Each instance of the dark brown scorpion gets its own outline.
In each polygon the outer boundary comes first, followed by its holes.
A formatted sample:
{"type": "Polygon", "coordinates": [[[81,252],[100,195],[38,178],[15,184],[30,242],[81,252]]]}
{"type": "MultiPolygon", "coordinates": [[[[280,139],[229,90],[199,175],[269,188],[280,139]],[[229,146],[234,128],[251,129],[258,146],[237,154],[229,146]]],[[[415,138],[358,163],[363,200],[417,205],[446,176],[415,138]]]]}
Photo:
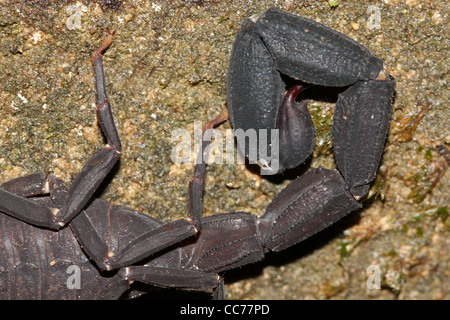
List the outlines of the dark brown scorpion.
{"type": "MultiPolygon", "coordinates": [[[[299,165],[311,154],[314,143],[314,129],[305,101],[295,101],[303,87],[298,84],[286,89],[286,77],[321,86],[347,87],[338,97],[333,127],[333,144],[338,170],[315,168],[294,180],[275,198],[261,217],[245,212],[235,212],[201,217],[206,165],[204,161],[196,166],[194,175],[189,184],[189,217],[164,224],[150,216],[123,206],[92,197],[94,193],[120,157],[122,149],[105,90],[102,55],[112,41],[113,32],[108,32],[93,56],[96,91],[97,118],[106,139],[106,145],[91,157],[69,187],[51,174],[34,174],[9,181],[0,185],[0,298],[6,299],[119,299],[135,281],[154,286],[207,290],[212,288],[215,298],[225,298],[221,272],[262,260],[268,251],[280,251],[313,235],[360,207],[378,168],[389,124],[395,81],[385,70],[383,62],[364,47],[347,37],[314,21],[271,8],[265,12],[245,20],[234,42],[228,71],[227,100],[230,117],[234,129],[252,130],[267,129],[268,134],[257,138],[271,141],[264,150],[238,140],[238,147],[248,159],[263,165],[265,169],[279,172],[299,165]],[[80,273],[80,281],[73,281],[70,269],[80,273]]],[[[227,118],[225,113],[207,125],[212,128],[227,118]]]]}

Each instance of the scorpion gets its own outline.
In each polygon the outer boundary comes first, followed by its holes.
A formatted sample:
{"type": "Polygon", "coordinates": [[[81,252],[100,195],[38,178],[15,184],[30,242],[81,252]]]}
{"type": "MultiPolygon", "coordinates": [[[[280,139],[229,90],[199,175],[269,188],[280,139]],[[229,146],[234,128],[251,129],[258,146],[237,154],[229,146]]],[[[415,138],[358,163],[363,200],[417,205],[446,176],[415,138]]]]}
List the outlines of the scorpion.
{"type": "MultiPolygon", "coordinates": [[[[346,36],[314,21],[270,7],[266,12],[245,19],[234,41],[227,76],[227,111],[206,125],[205,130],[216,126],[229,118],[234,129],[270,129],[278,134],[279,153],[275,152],[275,143],[268,144],[267,150],[255,150],[238,141],[238,148],[246,157],[259,163],[263,168],[280,172],[298,166],[311,154],[314,143],[314,127],[307,109],[307,101],[296,99],[305,86],[297,83],[288,88],[288,77],[304,83],[325,86],[346,87],[338,96],[333,126],[333,146],[338,169],[314,168],[294,180],[274,198],[260,218],[249,212],[232,212],[202,217],[202,199],[205,181],[206,163],[202,161],[196,165],[189,186],[189,217],[165,223],[138,211],[94,197],[95,192],[120,158],[122,149],[105,88],[103,53],[111,45],[114,31],[108,31],[93,57],[96,93],[96,115],[107,144],[91,156],[69,186],[50,173],[36,173],[0,184],[0,298],[5,299],[116,299],[124,296],[134,281],[153,286],[213,291],[213,298],[225,299],[223,272],[262,260],[267,252],[283,250],[317,233],[353,211],[359,209],[377,172],[388,128],[396,81],[386,71],[383,62],[364,47],[346,36]],[[81,273],[80,287],[73,289],[68,284],[68,267],[77,265],[81,273]]],[[[206,156],[207,141],[203,141],[199,156],[206,156]]]]}

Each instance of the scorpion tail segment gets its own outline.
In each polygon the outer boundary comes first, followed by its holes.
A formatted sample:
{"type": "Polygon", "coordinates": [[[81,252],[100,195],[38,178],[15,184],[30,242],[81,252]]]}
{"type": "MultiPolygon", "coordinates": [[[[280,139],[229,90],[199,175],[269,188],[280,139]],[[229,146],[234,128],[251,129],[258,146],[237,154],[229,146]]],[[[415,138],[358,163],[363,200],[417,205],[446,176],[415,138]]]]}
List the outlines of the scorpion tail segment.
{"type": "MultiPolygon", "coordinates": [[[[251,163],[257,163],[259,158],[258,153],[258,141],[252,141],[248,145],[244,136],[241,140],[237,135],[243,133],[249,137],[254,133],[258,134],[259,129],[275,129],[277,111],[283,99],[285,91],[285,86],[280,75],[273,62],[273,58],[261,39],[255,32],[254,24],[248,19],[243,22],[242,27],[236,35],[231,54],[227,75],[227,103],[232,125],[236,132],[238,148],[242,155],[248,157],[251,163]]],[[[266,142],[270,138],[270,134],[266,134],[266,142]]]]}
{"type": "Polygon", "coordinates": [[[360,199],[367,194],[370,182],[374,179],[378,168],[388,131],[395,85],[395,80],[375,80],[358,82],[339,95],[334,116],[333,133],[333,146],[337,165],[344,178],[349,189],[356,199],[360,199]]]}
{"type": "Polygon", "coordinates": [[[261,260],[264,256],[263,249],[257,225],[256,216],[249,213],[241,212],[214,215],[204,218],[202,222],[202,229],[196,241],[183,247],[181,255],[184,261],[181,263],[188,269],[198,269],[204,272],[219,272],[235,268],[261,260]]]}
{"type": "Polygon", "coordinates": [[[361,80],[375,79],[379,72],[383,67],[383,61],[370,53],[368,49],[346,36],[315,21],[288,13],[276,8],[271,8],[254,20],[256,33],[261,37],[273,57],[273,62],[279,71],[291,77],[305,81],[309,83],[330,86],[346,86],[361,80]]]}
{"type": "Polygon", "coordinates": [[[271,151],[271,156],[278,154],[279,160],[279,168],[282,170],[294,167],[300,163],[303,163],[312,152],[315,144],[315,131],[313,122],[307,108],[307,99],[300,102],[295,101],[296,96],[303,90],[303,86],[299,85],[294,85],[287,93],[280,108],[277,119],[277,129],[279,129],[279,142],[278,153],[272,142],[271,151]]]}
{"type": "Polygon", "coordinates": [[[319,168],[312,170],[301,176],[289,184],[272,202],[268,207],[266,212],[259,220],[260,230],[263,237],[264,246],[271,251],[280,251],[304,240],[313,235],[337,221],[361,206],[346,189],[344,181],[338,171],[319,168]]]}

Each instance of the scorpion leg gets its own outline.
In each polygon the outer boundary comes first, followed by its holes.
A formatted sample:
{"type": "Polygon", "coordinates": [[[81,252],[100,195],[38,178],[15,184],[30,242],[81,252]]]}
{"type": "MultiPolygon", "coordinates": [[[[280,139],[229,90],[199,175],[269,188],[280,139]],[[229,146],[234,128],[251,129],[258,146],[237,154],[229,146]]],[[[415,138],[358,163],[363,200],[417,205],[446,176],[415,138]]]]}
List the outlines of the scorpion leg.
{"type": "MultiPolygon", "coordinates": [[[[107,145],[91,157],[80,172],[75,178],[70,187],[67,200],[60,214],[64,221],[70,221],[84,207],[100,184],[115,164],[120,157],[121,149],[121,145],[109,102],[107,98],[105,87],[105,81],[102,58],[102,54],[111,43],[113,32],[108,31],[101,45],[94,53],[93,58],[93,62],[96,81],[96,90],[97,118],[107,140],[107,145]]],[[[205,163],[195,168],[196,174],[190,183],[189,194],[194,200],[190,201],[190,217],[197,231],[200,229],[201,211],[201,200],[202,194],[196,193],[196,190],[203,190],[201,179],[197,178],[204,175],[205,167],[205,163]]],[[[224,121],[228,118],[228,114],[223,113],[218,117],[207,125],[213,127],[224,121]]],[[[202,150],[206,147],[206,143],[202,143],[202,150]]]]}
{"type": "MultiPolygon", "coordinates": [[[[21,178],[11,181],[4,185],[11,192],[0,190],[0,200],[3,194],[3,201],[0,206],[0,210],[11,212],[10,206],[16,204],[16,211],[23,207],[34,213],[31,217],[24,217],[23,220],[33,222],[38,218],[44,219],[45,224],[38,220],[35,224],[50,227],[46,217],[50,215],[52,219],[57,221],[56,228],[61,226],[64,222],[72,221],[69,225],[83,248],[102,270],[116,269],[139,261],[170,246],[196,234],[200,228],[203,188],[206,163],[202,161],[195,169],[195,174],[189,185],[189,205],[191,220],[181,219],[165,224],[151,218],[144,218],[142,213],[117,205],[96,199],[88,203],[92,194],[117,160],[120,155],[121,146],[105,91],[101,54],[110,44],[112,40],[112,32],[108,32],[101,45],[94,54],[94,68],[96,77],[97,99],[97,116],[107,140],[107,146],[92,156],[68,189],[63,182],[52,175],[39,174],[21,178]],[[107,238],[112,224],[118,224],[122,216],[130,220],[123,225],[129,227],[131,234],[124,245],[117,247],[111,246],[107,238]],[[28,197],[49,194],[56,208],[60,208],[59,216],[55,217],[56,209],[50,209],[32,201],[13,194],[15,192],[28,197]],[[94,221],[99,215],[104,218],[94,221]]],[[[228,114],[225,112],[205,126],[205,130],[216,126],[228,118],[228,114]]],[[[116,238],[121,239],[120,235],[129,236],[126,232],[119,229],[116,233],[116,238]]],[[[209,142],[203,141],[201,156],[209,142]]]]}
{"type": "Polygon", "coordinates": [[[194,289],[213,289],[213,299],[225,299],[223,279],[217,273],[235,268],[261,260],[265,256],[257,223],[257,217],[249,213],[241,212],[213,215],[202,219],[202,230],[194,241],[189,241],[151,261],[149,266],[142,267],[142,276],[133,276],[134,280],[161,286],[194,289]],[[178,266],[175,270],[173,266],[178,266]]]}
{"type": "MultiPolygon", "coordinates": [[[[183,257],[192,262],[201,259],[199,251],[194,249],[194,256],[190,260],[192,248],[200,248],[197,242],[205,243],[205,239],[213,238],[211,233],[218,234],[219,229],[222,233],[226,227],[234,230],[237,223],[242,227],[244,219],[240,222],[236,222],[237,214],[230,217],[220,216],[206,217],[206,228],[202,230],[200,238],[195,241],[193,246],[188,245],[171,251],[153,260],[151,265],[123,267],[112,280],[104,295],[104,299],[114,299],[121,296],[128,289],[133,281],[137,281],[151,285],[166,287],[184,288],[204,290],[214,289],[214,299],[224,299],[224,281],[217,273],[205,270],[201,266],[193,268],[189,263],[183,263],[178,260],[183,257]],[[175,268],[180,262],[183,267],[175,268]],[[227,224],[220,221],[227,221],[227,224]]],[[[198,219],[196,226],[201,227],[200,220],[202,213],[202,202],[206,165],[206,148],[210,141],[202,140],[202,149],[199,153],[200,160],[194,170],[194,175],[189,184],[189,206],[190,214],[194,221],[198,219]]],[[[115,267],[128,265],[143,258],[136,255],[142,249],[147,257],[153,245],[161,240],[159,229],[167,229],[168,223],[143,235],[131,242],[117,255],[112,258],[109,263],[115,258],[120,256],[113,266],[115,267]],[[152,238],[148,237],[152,232],[157,236],[152,238]]],[[[202,136],[209,129],[213,128],[228,119],[229,113],[225,110],[216,118],[206,124],[202,136]]],[[[249,257],[248,252],[254,251],[245,245],[241,248],[237,242],[235,245],[229,244],[225,251],[229,254],[246,249],[242,255],[249,257]]],[[[210,264],[207,258],[208,254],[204,254],[203,261],[206,265],[210,264]]],[[[71,226],[80,219],[82,214],[73,220],[71,226]]],[[[256,230],[256,219],[252,216],[253,225],[256,230]]],[[[168,244],[167,239],[163,239],[162,244],[168,244]]],[[[210,254],[214,251],[210,248],[210,254]]],[[[244,231],[248,229],[243,227],[244,231]]],[[[249,261],[248,257],[245,261],[249,261]]]]}
{"type": "MultiPolygon", "coordinates": [[[[108,47],[112,41],[113,32],[108,30],[100,46],[93,54],[93,62],[96,81],[96,89],[97,95],[96,100],[98,121],[107,140],[107,145],[92,156],[77,175],[72,183],[64,206],[59,210],[39,208],[40,206],[25,199],[21,199],[4,191],[0,191],[3,205],[0,209],[5,212],[18,217],[35,225],[57,229],[63,226],[77,215],[87,203],[103,180],[118,160],[120,158],[121,146],[117,130],[115,126],[111,109],[105,90],[105,79],[103,69],[102,54],[108,47]],[[26,215],[20,213],[25,208],[29,209],[26,215]]],[[[38,182],[32,181],[27,185],[30,186],[38,182]]],[[[22,184],[26,185],[27,180],[22,180],[22,184]]]]}
{"type": "MultiPolygon", "coordinates": [[[[153,218],[140,212],[118,205],[113,204],[96,198],[70,222],[69,226],[88,255],[103,270],[112,270],[131,264],[196,234],[191,221],[181,219],[170,223],[164,224],[153,218]],[[114,237],[121,238],[121,233],[125,236],[130,228],[134,232],[124,245],[111,247],[107,238],[113,224],[119,225],[114,237]]],[[[28,206],[24,212],[31,213],[32,218],[36,215],[35,220],[42,216],[42,210],[49,209],[31,200],[22,197],[27,197],[49,195],[56,207],[61,207],[66,201],[69,190],[61,180],[50,174],[35,174],[19,178],[9,181],[0,187],[7,190],[0,189],[0,197],[3,192],[14,197],[23,208],[25,202],[28,206]]],[[[47,222],[39,224],[32,220],[31,224],[36,224],[46,227],[50,227],[47,222]]],[[[1,202],[0,210],[9,203],[1,202]]],[[[28,214],[22,220],[29,219],[28,214]]]]}
{"type": "MultiPolygon", "coordinates": [[[[198,233],[202,211],[202,199],[206,165],[204,152],[210,141],[203,141],[203,151],[198,154],[203,157],[201,162],[195,166],[194,176],[189,185],[189,204],[191,220],[181,219],[165,224],[134,210],[97,199],[88,204],[79,214],[74,217],[69,226],[88,255],[102,270],[111,270],[130,265],[198,233]],[[121,238],[121,234],[129,237],[124,245],[116,246],[111,246],[107,238],[113,224],[122,225],[115,233],[117,238],[121,238]],[[125,216],[127,220],[120,222],[125,216]],[[198,221],[196,226],[194,221],[198,221]]],[[[62,208],[67,202],[70,191],[61,180],[52,175],[38,174],[8,182],[7,185],[12,192],[22,190],[25,185],[30,191],[23,196],[28,196],[49,194],[56,208],[62,208]]],[[[206,124],[205,131],[218,125],[228,118],[228,112],[223,112],[214,120],[206,124]]]]}
{"type": "MultiPolygon", "coordinates": [[[[80,244],[89,256],[101,270],[111,270],[132,264],[196,234],[196,230],[190,220],[181,219],[164,224],[150,216],[134,210],[99,199],[94,199],[76,216],[72,220],[69,225],[80,244]],[[114,237],[119,244],[113,244],[111,233],[114,228],[114,237]],[[120,242],[122,238],[127,240],[120,242]]],[[[65,203],[69,190],[63,182],[52,175],[48,175],[49,194],[56,207],[61,207],[65,203]]]]}
{"type": "MultiPolygon", "coordinates": [[[[195,166],[193,178],[189,181],[189,210],[191,219],[190,221],[182,219],[171,222],[157,227],[143,234],[131,241],[123,248],[108,259],[107,264],[112,268],[116,268],[132,264],[159,251],[198,233],[201,227],[202,205],[206,165],[205,159],[206,157],[205,150],[210,142],[202,140],[202,149],[198,156],[202,156],[202,160],[195,166]]],[[[216,118],[206,124],[203,133],[207,130],[213,128],[228,119],[228,112],[224,111],[216,118]]]]}
{"type": "Polygon", "coordinates": [[[194,169],[194,174],[189,183],[189,209],[190,217],[198,230],[200,230],[201,226],[201,220],[202,214],[204,185],[206,170],[206,163],[205,161],[207,157],[206,150],[207,146],[209,145],[210,141],[204,141],[203,137],[204,137],[206,131],[215,127],[227,120],[229,118],[229,114],[227,110],[224,110],[213,120],[207,123],[204,128],[202,134],[202,138],[201,147],[202,151],[199,152],[198,156],[200,159],[196,162],[197,164],[194,169]]]}
{"type": "Polygon", "coordinates": [[[207,273],[195,270],[183,270],[163,267],[145,266],[132,266],[121,269],[114,277],[108,287],[104,290],[103,299],[118,299],[125,291],[129,289],[131,284],[135,281],[138,281],[150,285],[169,288],[181,288],[202,290],[215,289],[215,295],[220,297],[224,294],[218,291],[223,290],[223,281],[217,274],[211,273],[207,273]]]}
{"type": "Polygon", "coordinates": [[[0,185],[0,211],[21,220],[37,226],[53,229],[60,229],[64,224],[55,217],[58,212],[57,208],[48,208],[29,199],[26,199],[26,197],[48,193],[48,185],[45,178],[47,174],[33,174],[31,175],[14,179],[0,185]]]}
{"type": "Polygon", "coordinates": [[[49,189],[47,177],[50,173],[46,174],[42,173],[37,173],[13,179],[2,184],[0,186],[3,189],[18,196],[27,198],[33,196],[47,194],[49,189]]]}
{"type": "Polygon", "coordinates": [[[223,278],[216,273],[262,260],[264,256],[263,247],[258,228],[257,218],[253,214],[242,212],[213,215],[203,219],[202,230],[194,242],[189,242],[165,253],[150,261],[148,265],[126,267],[120,270],[118,274],[114,276],[109,286],[105,291],[104,299],[113,299],[121,296],[130,286],[133,281],[137,281],[156,286],[204,290],[213,289],[213,298],[221,300],[225,298],[223,278]]]}

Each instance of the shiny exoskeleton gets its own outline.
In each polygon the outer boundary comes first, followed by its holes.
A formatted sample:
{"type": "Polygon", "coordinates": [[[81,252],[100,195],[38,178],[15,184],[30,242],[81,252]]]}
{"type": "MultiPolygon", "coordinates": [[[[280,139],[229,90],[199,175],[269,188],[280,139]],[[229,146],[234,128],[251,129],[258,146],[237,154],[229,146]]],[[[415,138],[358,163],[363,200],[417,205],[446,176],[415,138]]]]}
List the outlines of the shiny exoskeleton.
{"type": "MultiPolygon", "coordinates": [[[[120,142],[105,91],[101,54],[111,44],[112,33],[108,32],[101,46],[93,55],[97,94],[97,117],[107,140],[107,145],[91,157],[69,188],[51,174],[37,174],[13,180],[0,187],[0,231],[2,242],[0,249],[0,296],[4,298],[118,298],[136,281],[157,286],[196,289],[214,289],[215,298],[224,298],[223,282],[218,273],[261,260],[268,251],[280,251],[311,236],[358,208],[376,174],[387,131],[395,82],[384,70],[383,63],[365,48],[345,36],[318,23],[271,8],[264,13],[245,20],[234,42],[228,74],[228,107],[234,128],[251,129],[279,129],[280,158],[253,159],[268,164],[279,159],[279,171],[298,165],[308,157],[314,145],[314,129],[304,102],[294,100],[303,86],[285,87],[283,77],[289,76],[307,83],[331,86],[349,86],[338,97],[333,128],[333,141],[338,170],[318,168],[309,171],[292,182],[275,198],[261,217],[245,212],[224,213],[202,219],[201,215],[206,163],[198,164],[189,185],[189,219],[182,219],[166,224],[137,211],[92,197],[95,190],[119,158],[121,151],[120,142]],[[67,268],[72,265],[79,266],[81,271],[80,289],[69,286],[67,268]]],[[[214,126],[226,118],[220,117],[209,125],[214,126]]],[[[243,152],[250,151],[241,145],[243,152]]]]}
{"type": "MultiPolygon", "coordinates": [[[[113,32],[108,31],[99,48],[94,52],[93,63],[96,82],[96,107],[98,120],[108,144],[90,158],[69,187],[51,174],[34,174],[7,182],[0,185],[0,287],[0,299],[85,299],[118,298],[127,290],[132,279],[157,285],[203,288],[203,283],[208,283],[207,287],[217,287],[220,282],[216,275],[157,267],[135,268],[131,265],[197,234],[200,226],[201,202],[201,192],[192,192],[190,219],[181,219],[165,224],[140,212],[98,199],[93,199],[93,194],[120,157],[121,145],[105,90],[102,54],[112,42],[113,32]]],[[[198,185],[197,179],[193,179],[191,189],[198,185]]]]}
{"type": "Polygon", "coordinates": [[[284,12],[275,8],[271,8],[265,12],[245,20],[235,40],[233,47],[228,71],[227,86],[227,104],[234,129],[279,129],[279,159],[271,159],[270,154],[271,145],[267,143],[268,150],[255,150],[259,145],[239,145],[240,150],[254,162],[270,164],[274,160],[278,160],[278,172],[297,166],[303,162],[311,153],[314,146],[314,127],[304,101],[296,103],[295,98],[301,90],[289,87],[290,96],[286,94],[286,77],[302,81],[304,83],[332,87],[342,87],[347,88],[339,96],[336,106],[333,129],[333,146],[338,167],[352,189],[366,186],[375,176],[383,149],[389,122],[395,82],[384,69],[383,61],[370,53],[368,49],[342,34],[314,21],[284,12]]]}
{"type": "Polygon", "coordinates": [[[372,54],[364,47],[348,37],[317,22],[294,15],[275,8],[270,8],[265,12],[245,20],[235,40],[232,51],[228,73],[227,102],[233,129],[279,129],[279,140],[267,145],[263,153],[254,146],[240,145],[240,149],[249,159],[261,164],[270,164],[276,159],[278,172],[297,166],[305,161],[314,148],[314,126],[304,101],[297,102],[295,98],[302,89],[302,85],[296,85],[292,88],[286,88],[284,77],[289,77],[306,83],[324,86],[347,87],[338,97],[333,123],[333,147],[338,170],[314,169],[296,179],[274,199],[258,222],[264,247],[273,250],[280,250],[299,242],[333,223],[362,205],[358,202],[367,195],[371,181],[376,177],[388,130],[396,81],[385,71],[383,61],[372,54]],[[276,158],[269,156],[274,143],[278,143],[280,147],[276,158]]]}

